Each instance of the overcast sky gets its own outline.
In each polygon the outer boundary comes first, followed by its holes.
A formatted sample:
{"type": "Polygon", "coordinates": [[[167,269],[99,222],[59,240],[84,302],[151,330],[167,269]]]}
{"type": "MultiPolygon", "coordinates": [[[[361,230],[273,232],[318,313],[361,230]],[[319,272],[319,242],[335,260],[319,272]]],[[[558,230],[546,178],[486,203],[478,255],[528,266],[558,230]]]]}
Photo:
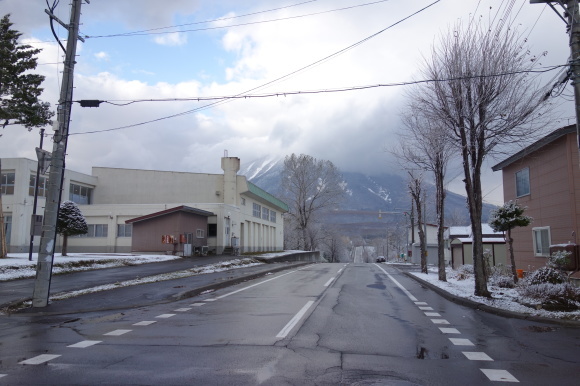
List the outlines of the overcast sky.
{"type": "MultiPolygon", "coordinates": [[[[568,40],[563,21],[545,4],[529,4],[529,0],[442,0],[397,25],[392,25],[431,4],[435,0],[317,0],[93,0],[82,6],[81,36],[88,36],[78,47],[73,99],[98,99],[120,104],[139,99],[181,98],[236,95],[258,87],[310,65],[388,27],[392,27],[351,49],[249,94],[258,94],[319,90],[420,80],[420,64],[440,35],[460,20],[502,18],[507,8],[513,9],[507,21],[526,37],[531,55],[541,56],[542,66],[565,64],[569,55],[568,40]],[[110,36],[149,29],[148,34],[131,36],[110,36]]],[[[108,103],[92,109],[73,104],[67,160],[68,169],[89,173],[92,166],[99,166],[218,173],[223,152],[242,158],[242,165],[262,156],[282,157],[293,152],[330,160],[343,170],[369,173],[391,172],[398,168],[384,149],[394,146],[404,99],[404,87],[381,87],[366,90],[234,100],[203,109],[210,101],[143,102],[117,106],[108,103]],[[117,130],[109,130],[149,121],[155,122],[117,130]],[[158,119],[186,112],[176,118],[158,119]]],[[[63,55],[51,34],[45,0],[0,0],[0,14],[10,13],[14,28],[23,33],[21,41],[42,49],[36,71],[46,76],[42,98],[56,107],[59,92],[63,55]]],[[[36,158],[34,149],[39,143],[38,131],[27,132],[23,127],[10,126],[1,131],[0,156],[36,158]]],[[[569,86],[566,94],[552,101],[557,112],[553,129],[574,122],[569,86]]],[[[502,204],[501,173],[487,172],[483,183],[486,202],[502,204]]],[[[64,22],[70,21],[70,1],[61,0],[54,13],[64,22]]],[[[450,173],[450,190],[465,194],[457,170],[450,173]]],[[[66,39],[66,31],[56,23],[59,38],[66,39]]],[[[47,137],[44,148],[52,149],[51,140],[47,137]]],[[[498,160],[492,160],[486,170],[498,160]]]]}

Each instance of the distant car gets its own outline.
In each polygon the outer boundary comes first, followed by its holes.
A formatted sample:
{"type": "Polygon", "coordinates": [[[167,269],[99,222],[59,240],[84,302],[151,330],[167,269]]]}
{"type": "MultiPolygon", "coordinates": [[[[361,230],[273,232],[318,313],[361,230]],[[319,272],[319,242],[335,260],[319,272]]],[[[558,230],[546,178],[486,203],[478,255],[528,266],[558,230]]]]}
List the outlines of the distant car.
{"type": "Polygon", "coordinates": [[[384,262],[386,262],[386,260],[384,256],[379,256],[376,260],[377,263],[384,262]]]}

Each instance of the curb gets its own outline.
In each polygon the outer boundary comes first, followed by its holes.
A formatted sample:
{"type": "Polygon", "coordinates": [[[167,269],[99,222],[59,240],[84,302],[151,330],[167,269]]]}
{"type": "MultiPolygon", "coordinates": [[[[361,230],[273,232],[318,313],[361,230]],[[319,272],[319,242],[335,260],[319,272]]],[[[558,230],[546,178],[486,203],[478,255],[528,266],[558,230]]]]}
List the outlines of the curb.
{"type": "Polygon", "coordinates": [[[144,305],[99,308],[85,309],[80,309],[72,311],[46,311],[30,312],[31,308],[19,309],[12,311],[9,310],[33,298],[28,298],[14,301],[2,306],[0,311],[4,311],[6,315],[10,315],[43,316],[63,315],[80,313],[104,311],[123,309],[130,309],[157,304],[162,304],[185,299],[196,296],[205,291],[212,291],[239,284],[246,281],[253,280],[260,277],[285,270],[310,264],[314,262],[287,262],[294,264],[289,265],[274,267],[265,270],[261,272],[238,277],[238,278],[226,280],[179,293],[162,300],[144,305]]]}
{"type": "Polygon", "coordinates": [[[427,287],[447,299],[455,303],[496,315],[505,317],[512,318],[559,325],[571,327],[580,327],[580,321],[547,318],[545,317],[524,314],[516,312],[493,307],[482,303],[456,296],[410,273],[397,268],[401,273],[427,287]]]}

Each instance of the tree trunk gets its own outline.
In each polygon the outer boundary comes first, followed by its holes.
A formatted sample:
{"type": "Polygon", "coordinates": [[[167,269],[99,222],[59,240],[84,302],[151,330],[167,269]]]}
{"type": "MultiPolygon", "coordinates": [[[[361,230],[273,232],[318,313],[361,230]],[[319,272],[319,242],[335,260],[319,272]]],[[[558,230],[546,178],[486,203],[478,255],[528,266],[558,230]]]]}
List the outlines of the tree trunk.
{"type": "Polygon", "coordinates": [[[421,205],[420,198],[416,199],[417,208],[417,212],[418,222],[417,221],[420,244],[420,248],[421,258],[420,257],[421,272],[426,274],[428,273],[427,266],[426,236],[423,228],[422,211],[424,209],[421,205]]]}
{"type": "Polygon", "coordinates": [[[514,283],[518,283],[518,278],[516,269],[515,258],[513,248],[513,239],[511,236],[511,229],[507,229],[508,245],[510,255],[511,267],[514,283]]]}
{"type": "Polygon", "coordinates": [[[436,182],[437,188],[436,194],[438,223],[438,230],[437,234],[438,244],[438,279],[441,281],[446,281],[446,273],[444,242],[444,208],[445,192],[443,184],[443,174],[439,170],[435,174],[436,178],[436,182]]]}
{"type": "Polygon", "coordinates": [[[68,236],[69,235],[65,234],[63,236],[62,251],[61,255],[63,256],[67,256],[68,237],[68,236]]]}
{"type": "Polygon", "coordinates": [[[4,216],[2,204],[2,194],[1,189],[2,185],[1,172],[2,168],[1,167],[1,158],[0,161],[0,258],[6,258],[7,256],[7,246],[5,228],[4,216]]]}

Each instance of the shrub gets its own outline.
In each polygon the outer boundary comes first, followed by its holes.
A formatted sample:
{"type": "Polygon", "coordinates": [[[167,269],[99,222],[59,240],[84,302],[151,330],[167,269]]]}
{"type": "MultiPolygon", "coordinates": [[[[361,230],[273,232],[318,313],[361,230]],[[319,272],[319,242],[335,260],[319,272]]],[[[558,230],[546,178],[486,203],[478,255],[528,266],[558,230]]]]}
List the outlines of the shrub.
{"type": "Polygon", "coordinates": [[[453,275],[456,280],[464,280],[469,278],[474,275],[474,270],[473,265],[462,265],[457,268],[457,269],[453,275]]]}
{"type": "Polygon", "coordinates": [[[522,297],[538,301],[546,308],[549,308],[563,310],[574,310],[579,308],[580,302],[580,289],[568,283],[558,284],[543,283],[539,284],[533,284],[522,286],[517,290],[522,297]]]}
{"type": "Polygon", "coordinates": [[[531,285],[544,284],[542,283],[558,284],[566,282],[566,277],[560,270],[550,267],[542,267],[530,274],[528,278],[527,277],[527,282],[531,285]]]}
{"type": "Polygon", "coordinates": [[[546,264],[548,267],[556,269],[561,271],[565,271],[569,263],[569,257],[572,253],[568,251],[556,251],[549,257],[546,264]]]}
{"type": "Polygon", "coordinates": [[[489,284],[502,288],[514,288],[515,285],[511,271],[511,266],[506,266],[499,264],[499,265],[491,267],[491,272],[489,276],[489,284]]]}

